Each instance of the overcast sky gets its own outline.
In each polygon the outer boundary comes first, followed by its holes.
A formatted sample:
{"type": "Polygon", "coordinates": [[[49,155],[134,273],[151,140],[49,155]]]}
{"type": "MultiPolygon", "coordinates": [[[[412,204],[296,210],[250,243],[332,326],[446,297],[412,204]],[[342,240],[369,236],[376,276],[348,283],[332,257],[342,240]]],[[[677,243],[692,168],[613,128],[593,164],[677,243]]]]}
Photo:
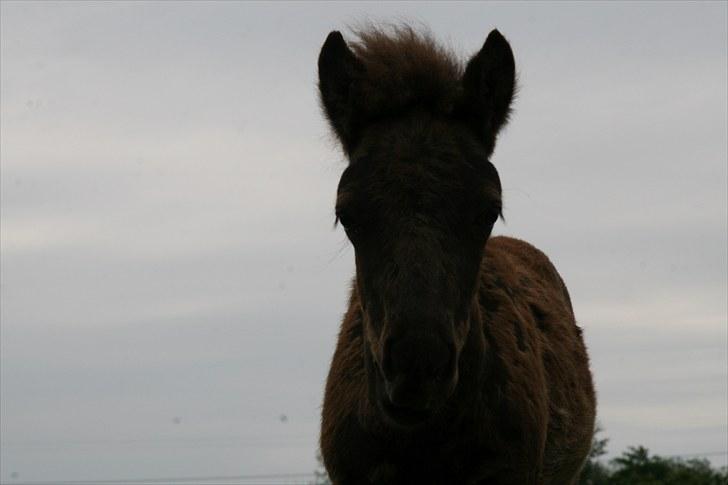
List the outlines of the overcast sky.
{"type": "Polygon", "coordinates": [[[728,445],[727,294],[727,3],[544,3],[493,4],[173,3],[1,3],[1,317],[0,480],[81,480],[312,472],[315,459],[322,391],[353,269],[353,250],[333,221],[334,190],[345,164],[320,114],[316,94],[316,59],[327,33],[362,20],[422,22],[463,57],[474,54],[495,26],[512,42],[522,86],[511,123],[500,139],[493,158],[504,185],[506,223],[499,222],[495,232],[528,240],[549,254],[567,283],[590,350],[599,399],[598,413],[613,454],[638,443],[665,455],[712,452],[715,464],[725,464],[728,445]]]}

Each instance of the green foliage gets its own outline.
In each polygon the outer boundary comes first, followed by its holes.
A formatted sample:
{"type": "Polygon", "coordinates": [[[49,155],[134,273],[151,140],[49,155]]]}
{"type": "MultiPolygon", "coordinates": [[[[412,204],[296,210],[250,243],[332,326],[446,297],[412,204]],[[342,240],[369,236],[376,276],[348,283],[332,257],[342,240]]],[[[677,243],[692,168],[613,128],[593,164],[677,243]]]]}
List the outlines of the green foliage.
{"type": "Polygon", "coordinates": [[[728,481],[728,475],[725,470],[717,471],[712,468],[707,460],[692,459],[688,461],[674,458],[665,458],[655,455],[651,456],[646,448],[640,446],[630,448],[612,461],[614,468],[609,483],[615,485],[725,485],[728,481]]]}
{"type": "MultiPolygon", "coordinates": [[[[606,453],[607,439],[600,439],[595,435],[591,451],[580,478],[579,485],[728,485],[728,469],[717,470],[711,467],[708,460],[700,459],[683,460],[678,458],[667,458],[656,455],[650,455],[648,450],[641,446],[629,448],[607,465],[598,459],[606,453]]],[[[602,430],[597,429],[597,434],[602,430]]]]}

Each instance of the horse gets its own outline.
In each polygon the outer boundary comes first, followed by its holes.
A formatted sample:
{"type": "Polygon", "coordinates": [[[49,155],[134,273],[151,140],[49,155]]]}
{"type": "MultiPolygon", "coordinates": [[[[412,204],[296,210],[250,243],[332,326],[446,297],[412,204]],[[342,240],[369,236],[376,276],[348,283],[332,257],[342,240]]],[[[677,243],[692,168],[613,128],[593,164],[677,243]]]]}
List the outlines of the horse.
{"type": "Polygon", "coordinates": [[[438,44],[429,31],[420,31],[406,25],[372,26],[356,31],[357,40],[347,43],[339,31],[329,33],[318,57],[319,95],[323,112],[348,161],[338,184],[335,213],[354,249],[356,272],[325,387],[319,443],[325,467],[334,485],[438,484],[563,485],[575,483],[593,442],[596,401],[588,357],[567,288],[547,256],[527,242],[508,237],[491,237],[492,228],[502,213],[502,191],[498,172],[490,160],[499,132],[508,120],[516,87],[515,61],[509,43],[496,29],[489,33],[482,47],[464,66],[451,50],[438,44]]]}

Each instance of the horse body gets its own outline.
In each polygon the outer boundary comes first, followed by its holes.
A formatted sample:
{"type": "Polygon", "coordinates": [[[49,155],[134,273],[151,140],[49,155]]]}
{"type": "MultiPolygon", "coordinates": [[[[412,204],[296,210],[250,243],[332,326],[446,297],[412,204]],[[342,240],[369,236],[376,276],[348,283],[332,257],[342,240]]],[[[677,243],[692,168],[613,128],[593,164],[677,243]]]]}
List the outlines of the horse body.
{"type": "Polygon", "coordinates": [[[377,30],[360,34],[362,42],[350,50],[339,33],[330,34],[319,57],[320,90],[325,111],[351,162],[338,185],[337,214],[355,248],[357,272],[327,381],[322,415],[321,448],[327,470],[335,485],[442,484],[573,484],[590,449],[594,426],[595,400],[587,354],[565,285],[548,258],[528,243],[507,237],[489,237],[501,209],[500,179],[489,161],[499,128],[506,122],[515,86],[513,57],[507,42],[495,30],[464,70],[427,37],[402,28],[389,35],[377,30]]]}

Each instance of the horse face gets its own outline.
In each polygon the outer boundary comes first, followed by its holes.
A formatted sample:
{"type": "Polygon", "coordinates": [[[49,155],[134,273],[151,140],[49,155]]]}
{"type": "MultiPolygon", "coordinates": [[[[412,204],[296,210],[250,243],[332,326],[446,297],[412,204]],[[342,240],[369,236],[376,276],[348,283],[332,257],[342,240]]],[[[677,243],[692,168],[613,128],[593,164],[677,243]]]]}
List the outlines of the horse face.
{"type": "Polygon", "coordinates": [[[480,51],[462,69],[447,52],[435,48],[429,38],[420,38],[407,28],[397,32],[394,41],[378,32],[362,35],[352,51],[338,31],[329,34],[319,56],[319,89],[324,112],[350,161],[340,181],[336,213],[356,251],[357,289],[364,319],[365,350],[370,396],[390,424],[410,427],[426,422],[444,406],[458,385],[460,354],[470,331],[469,310],[476,285],[483,248],[501,208],[501,191],[497,172],[487,159],[493,150],[498,132],[507,119],[515,89],[515,64],[509,44],[496,30],[491,32],[480,51]]]}
{"type": "Polygon", "coordinates": [[[401,426],[413,426],[425,422],[444,405],[457,386],[460,354],[470,330],[469,313],[485,242],[501,210],[500,184],[496,170],[487,160],[486,154],[465,128],[419,114],[405,119],[381,123],[368,129],[359,148],[352,154],[351,163],[342,176],[338,191],[336,213],[355,249],[357,290],[363,314],[370,395],[388,422],[401,426]]]}

